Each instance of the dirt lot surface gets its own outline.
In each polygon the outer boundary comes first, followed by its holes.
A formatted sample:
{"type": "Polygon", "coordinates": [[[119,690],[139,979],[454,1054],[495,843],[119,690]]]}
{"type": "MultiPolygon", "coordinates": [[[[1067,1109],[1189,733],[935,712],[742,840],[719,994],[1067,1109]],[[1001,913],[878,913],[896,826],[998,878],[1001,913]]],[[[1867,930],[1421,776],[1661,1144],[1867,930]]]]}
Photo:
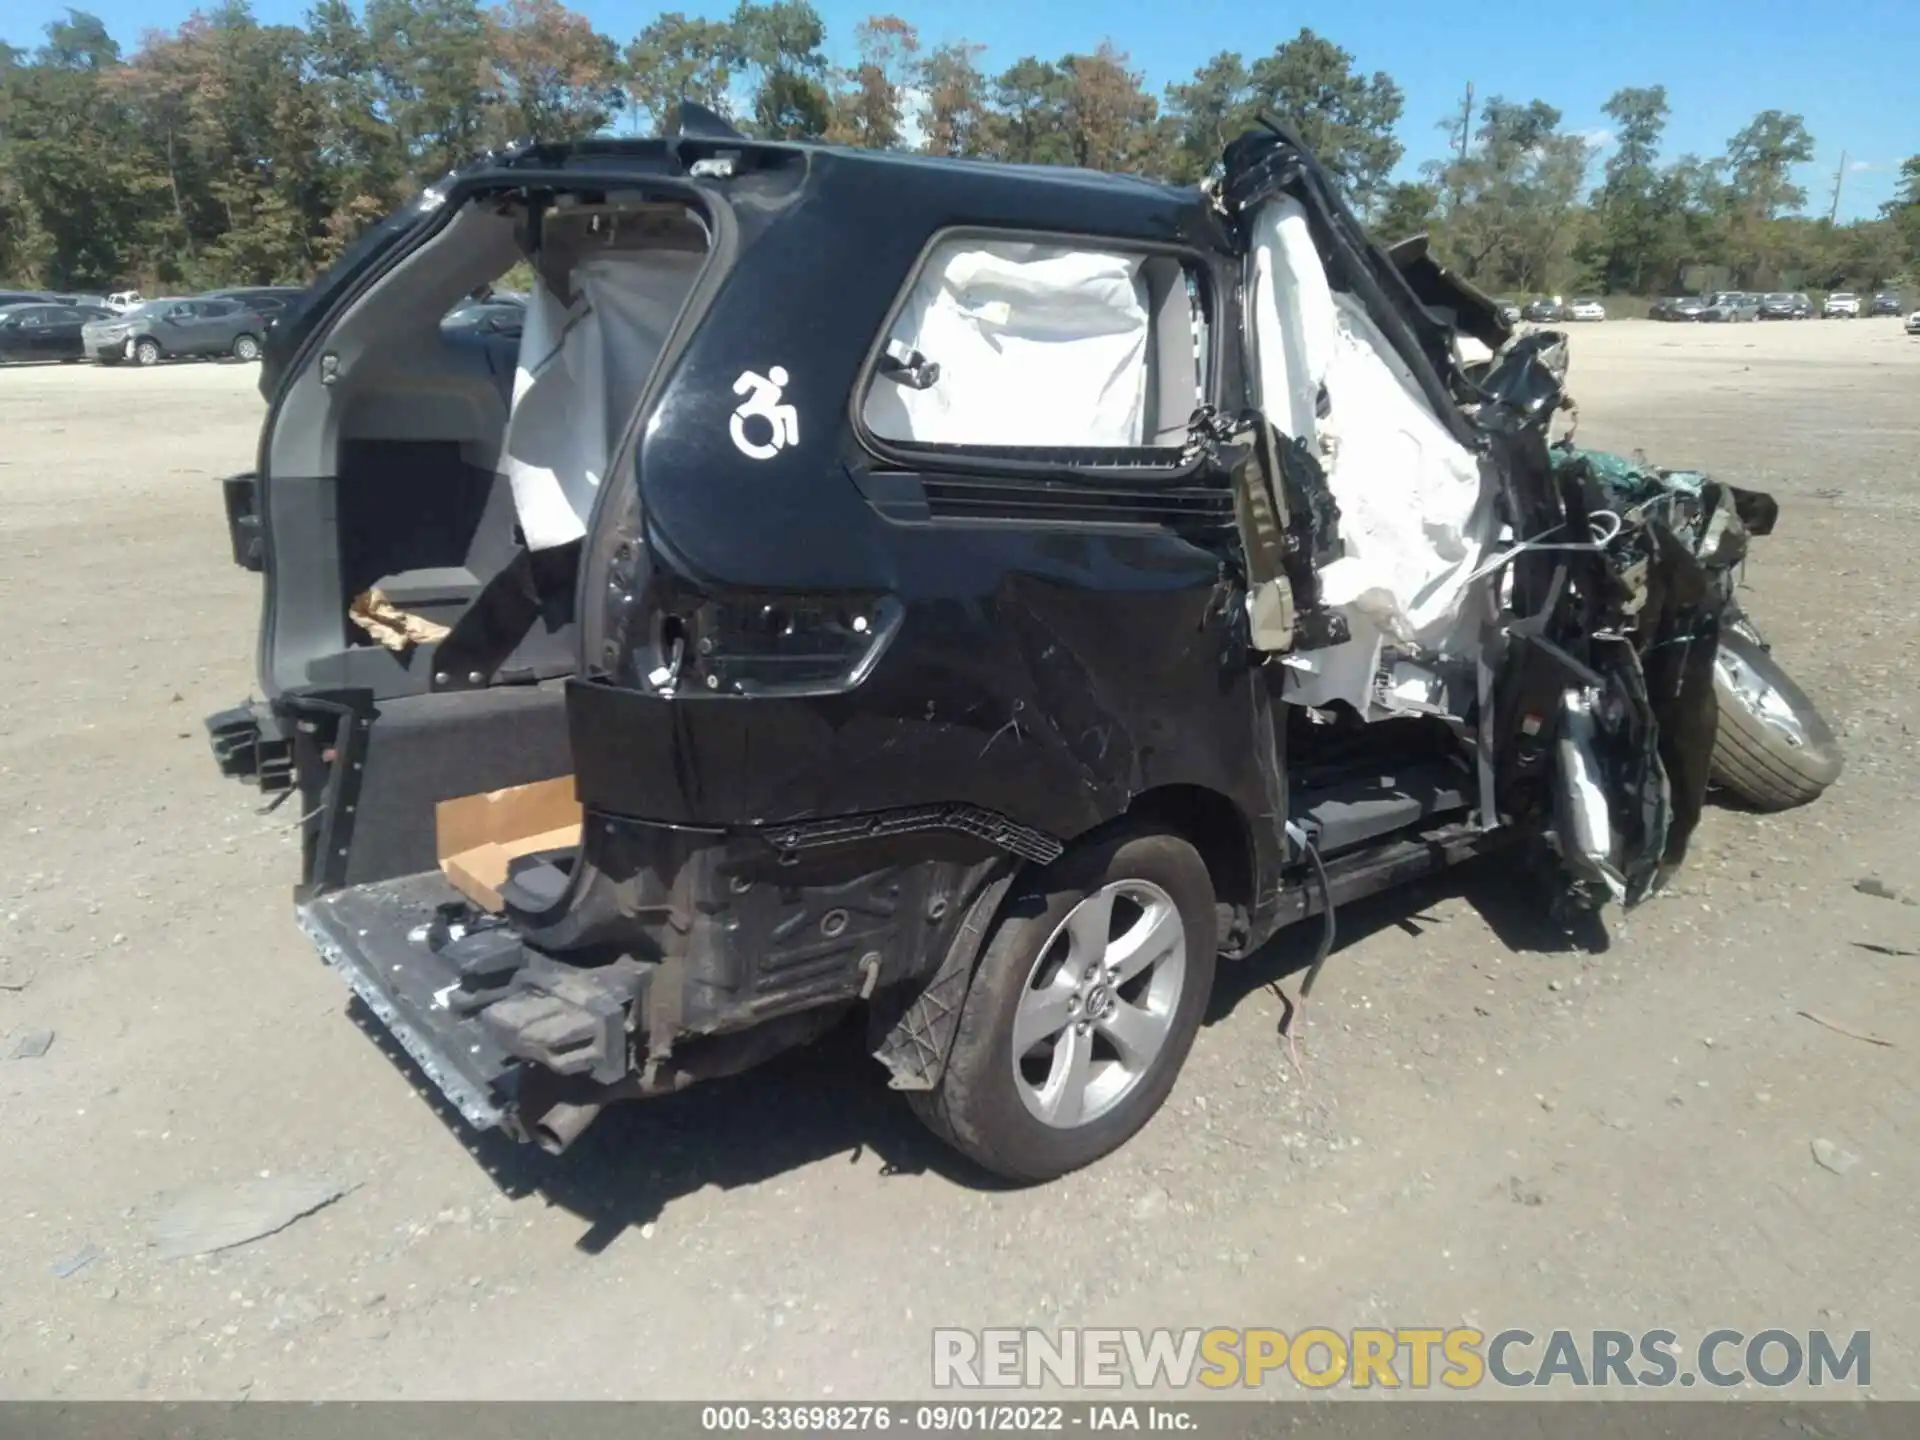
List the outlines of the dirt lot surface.
{"type": "Polygon", "coordinates": [[[1010,1324],[1573,1327],[1872,1331],[1874,1392],[1920,1396],[1920,1173],[1915,1076],[1920,1030],[1920,345],[1892,322],[1692,327],[1625,322],[1576,330],[1573,378],[1584,438],[1774,492],[1784,516],[1748,566],[1749,607],[1845,738],[1847,773],[1811,808],[1774,817],[1711,808],[1677,889],[1623,918],[1599,952],[1561,947],[1495,866],[1341,913],[1341,942],[1317,989],[1294,1073],[1275,1029],[1310,936],[1292,936],[1223,976],[1216,1007],[1169,1107],[1119,1156],[1050,1187],[1006,1191],[948,1158],[851,1045],[834,1041],[760,1072],[612,1115],[560,1162],[469,1141],[349,1017],[345,991],[293,928],[293,807],[262,818],[255,793],[216,778],[200,720],[250,692],[258,580],[230,564],[214,476],[250,466],[260,407],[250,366],[0,371],[0,617],[8,665],[0,708],[0,1394],[11,1397],[908,1396],[929,1390],[930,1326],[1010,1324]],[[353,1187],[339,1201],[263,1239],[202,1259],[164,1260],[151,1243],[158,1208],[191,1185],[313,1176],[353,1187]],[[1859,1158],[1843,1175],[1815,1163],[1816,1139],[1859,1158]],[[1876,1046],[1804,1017],[1802,1010],[1893,1043],[1876,1046]]]}

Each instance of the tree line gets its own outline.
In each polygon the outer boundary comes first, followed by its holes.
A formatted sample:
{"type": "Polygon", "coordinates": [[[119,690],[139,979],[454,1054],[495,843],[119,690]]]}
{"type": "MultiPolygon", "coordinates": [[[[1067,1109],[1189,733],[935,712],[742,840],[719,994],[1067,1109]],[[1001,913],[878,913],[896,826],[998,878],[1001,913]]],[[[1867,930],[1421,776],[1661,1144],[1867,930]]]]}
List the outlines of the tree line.
{"type": "Polygon", "coordinates": [[[1596,174],[1597,148],[1545,100],[1487,96],[1442,121],[1440,155],[1399,181],[1404,94],[1388,74],[1363,71],[1348,51],[1306,28],[1256,59],[1225,51],[1157,96],[1112,43],[1054,60],[1026,56],[997,74],[982,67],[983,47],[961,41],[925,47],[910,23],[878,14],[856,27],[850,65],[829,62],[823,21],[807,0],[742,1],[724,21],[663,12],[623,44],[556,0],[316,0],[301,25],[261,24],[245,0],[226,0],[124,53],[96,16],[72,9],[30,50],[0,43],[0,281],[66,288],[171,287],[306,281],[371,221],[479,150],[530,137],[556,139],[597,132],[658,133],[685,98],[714,108],[754,135],[1141,173],[1187,183],[1206,178],[1225,143],[1265,113],[1296,127],[1382,239],[1427,231],[1444,261],[1492,292],[1658,292],[1710,283],[1750,288],[1871,288],[1920,273],[1920,154],[1904,162],[1898,196],[1876,217],[1842,225],[1805,212],[1808,197],[1792,178],[1815,150],[1802,116],[1763,110],[1716,155],[1662,158],[1669,106],[1664,86],[1624,87],[1607,102],[1613,148],[1596,174]]]}

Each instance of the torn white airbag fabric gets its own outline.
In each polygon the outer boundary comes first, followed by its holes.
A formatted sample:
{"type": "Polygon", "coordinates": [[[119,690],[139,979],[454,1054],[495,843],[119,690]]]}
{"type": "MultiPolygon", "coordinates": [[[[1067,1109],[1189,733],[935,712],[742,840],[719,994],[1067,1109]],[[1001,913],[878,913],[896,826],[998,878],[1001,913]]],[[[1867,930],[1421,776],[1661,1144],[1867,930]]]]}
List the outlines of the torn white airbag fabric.
{"type": "Polygon", "coordinates": [[[572,297],[564,298],[537,282],[527,303],[512,402],[499,465],[511,484],[521,527],[531,550],[553,548],[582,538],[608,461],[705,257],[695,253],[661,250],[594,255],[571,270],[572,297]]]}
{"type": "Polygon", "coordinates": [[[881,376],[873,382],[864,405],[865,423],[881,439],[932,444],[1130,446],[1142,444],[1147,394],[1149,320],[1137,256],[1023,242],[955,241],[936,250],[908,298],[889,338],[940,367],[934,384],[918,390],[881,376]]]}
{"type": "Polygon", "coordinates": [[[1344,555],[1321,568],[1323,599],[1396,639],[1447,651],[1469,580],[1491,539],[1493,485],[1483,483],[1480,459],[1456,441],[1434,414],[1410,371],[1355,297],[1331,291],[1299,201],[1286,197],[1265,206],[1255,221],[1253,249],[1254,316],[1261,404],[1277,426],[1308,441],[1320,456],[1339,510],[1344,555]]]}

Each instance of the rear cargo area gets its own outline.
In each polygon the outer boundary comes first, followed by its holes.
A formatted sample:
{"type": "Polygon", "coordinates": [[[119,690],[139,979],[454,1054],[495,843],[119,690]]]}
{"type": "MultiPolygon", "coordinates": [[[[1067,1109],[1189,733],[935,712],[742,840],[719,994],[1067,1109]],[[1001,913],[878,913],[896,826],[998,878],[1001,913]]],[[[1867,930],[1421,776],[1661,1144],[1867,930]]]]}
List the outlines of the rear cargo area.
{"type": "Polygon", "coordinates": [[[709,253],[709,233],[699,213],[640,193],[586,191],[472,198],[332,315],[284,378],[264,432],[257,500],[266,580],[259,676],[268,700],[213,726],[223,764],[267,777],[298,806],[305,872],[298,894],[300,922],[318,949],[475,1126],[498,1125],[516,1104],[518,1060],[538,1059],[553,1082],[619,1079],[628,1065],[623,1013],[643,968],[635,962],[554,966],[523,950],[502,916],[511,863],[531,852],[547,880],[564,879],[581,831],[567,738],[564,683],[579,664],[574,599],[581,539],[645,388],[709,253]],[[467,297],[518,287],[525,298],[518,334],[441,323],[467,297]]]}
{"type": "Polygon", "coordinates": [[[573,604],[580,538],[639,399],[708,254],[706,222],[689,207],[629,193],[592,191],[525,198],[475,197],[341,309],[286,378],[263,438],[259,504],[267,587],[260,651],[262,689],[311,710],[290,726],[318,740],[333,732],[328,703],[361,707],[355,766],[335,785],[325,742],[294,766],[304,811],[329,831],[308,883],[347,886],[436,871],[435,806],[450,798],[569,775],[562,683],[578,666],[573,604]],[[517,336],[442,325],[443,318],[469,296],[509,285],[523,286],[525,320],[517,336]]]}

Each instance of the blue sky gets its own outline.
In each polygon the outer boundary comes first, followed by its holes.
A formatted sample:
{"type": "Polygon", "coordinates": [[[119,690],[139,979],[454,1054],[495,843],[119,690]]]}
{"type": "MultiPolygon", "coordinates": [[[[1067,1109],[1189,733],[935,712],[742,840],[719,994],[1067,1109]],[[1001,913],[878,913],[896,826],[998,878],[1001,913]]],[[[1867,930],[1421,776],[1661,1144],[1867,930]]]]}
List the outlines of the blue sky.
{"type": "MultiPolygon", "coordinates": [[[[854,25],[865,15],[890,9],[918,27],[925,44],[964,39],[985,45],[990,72],[1030,52],[1049,59],[1111,39],[1157,91],[1227,48],[1254,58],[1306,25],[1352,52],[1363,70],[1386,70],[1408,97],[1400,131],[1409,169],[1445,144],[1438,126],[1471,80],[1477,95],[1546,100],[1563,111],[1567,128],[1604,139],[1603,101],[1620,86],[1665,83],[1672,107],[1667,152],[1713,154],[1760,109],[1777,108],[1802,114],[1817,142],[1816,160],[1799,175],[1812,209],[1825,210],[1843,151],[1849,158],[1840,204],[1842,219],[1870,216],[1892,193],[1899,160],[1920,151],[1920,98],[1914,91],[1913,62],[1920,53],[1920,4],[1912,0],[1855,0],[1838,11],[1818,12],[1780,0],[1617,0],[1604,5],[1447,5],[1428,0],[1343,0],[1279,12],[1228,0],[975,0],[964,6],[895,0],[814,0],[827,23],[833,58],[846,59],[854,25]]],[[[143,0],[94,0],[90,7],[129,49],[154,22],[175,23],[192,8],[143,0]]],[[[6,0],[0,38],[29,47],[65,6],[52,0],[6,0]]],[[[572,0],[601,29],[624,42],[658,10],[606,0],[572,0]]],[[[265,20],[298,20],[308,0],[254,0],[265,20]]],[[[724,15],[732,4],[668,4],[694,14],[724,15]]]]}

